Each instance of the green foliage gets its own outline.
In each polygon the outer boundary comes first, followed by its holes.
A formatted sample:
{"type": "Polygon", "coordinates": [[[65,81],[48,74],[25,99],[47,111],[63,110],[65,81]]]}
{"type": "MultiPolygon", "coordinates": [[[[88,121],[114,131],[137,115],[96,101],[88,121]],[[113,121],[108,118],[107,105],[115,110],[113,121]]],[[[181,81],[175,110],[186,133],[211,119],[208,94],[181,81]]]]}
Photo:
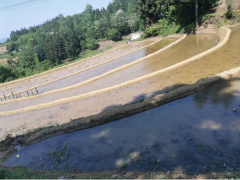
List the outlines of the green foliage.
{"type": "Polygon", "coordinates": [[[41,45],[37,45],[33,48],[33,52],[38,54],[38,58],[40,62],[44,60],[44,51],[41,45]]]}
{"type": "Polygon", "coordinates": [[[133,13],[134,9],[133,8],[133,4],[134,3],[130,2],[128,4],[128,10],[127,11],[128,15],[133,13]]]}
{"type": "Polygon", "coordinates": [[[158,24],[154,25],[153,27],[147,28],[144,32],[143,36],[144,38],[148,37],[152,37],[152,36],[154,37],[160,35],[162,35],[164,37],[169,36],[167,35],[177,33],[180,27],[181,26],[177,25],[173,22],[172,21],[171,25],[167,19],[162,19],[160,20],[159,20],[158,24]]]}
{"type": "Polygon", "coordinates": [[[20,67],[33,69],[33,68],[35,65],[34,57],[34,53],[32,49],[30,48],[26,48],[22,49],[19,53],[19,57],[18,55],[19,59],[18,58],[19,65],[20,67]]]}
{"type": "MultiPolygon", "coordinates": [[[[195,1],[191,0],[183,2],[183,1],[178,0],[174,1],[170,0],[133,0],[134,4],[135,2],[135,7],[136,11],[146,26],[146,27],[150,26],[155,23],[157,23],[158,20],[163,19],[167,19],[170,25],[174,22],[182,27],[183,27],[195,21],[195,1]]],[[[217,0],[200,0],[202,1],[198,1],[198,8],[199,16],[203,16],[205,14],[216,4],[217,0]]]]}
{"type": "Polygon", "coordinates": [[[97,45],[98,41],[94,39],[90,38],[87,38],[86,41],[86,47],[89,49],[93,50],[97,48],[97,45]]]}
{"type": "Polygon", "coordinates": [[[19,69],[15,69],[13,68],[9,65],[4,65],[0,64],[0,83],[2,83],[7,82],[12,80],[17,79],[17,78],[25,75],[24,71],[23,71],[19,69]]]}
{"type": "Polygon", "coordinates": [[[0,179],[6,179],[7,177],[10,173],[11,172],[7,169],[1,169],[0,172],[0,179]]]}
{"type": "Polygon", "coordinates": [[[235,177],[237,178],[235,179],[240,179],[240,172],[239,172],[237,173],[236,173],[235,177]]]}
{"type": "Polygon", "coordinates": [[[228,10],[225,14],[225,15],[227,19],[231,19],[233,16],[233,12],[232,7],[229,3],[228,8],[228,10]]]}
{"type": "Polygon", "coordinates": [[[1,169],[0,170],[0,179],[30,179],[34,178],[33,179],[37,178],[38,179],[43,178],[47,178],[44,176],[36,175],[34,176],[30,173],[32,172],[27,169],[28,168],[21,167],[23,166],[18,165],[17,169],[14,171],[10,171],[10,170],[5,168],[1,169]]]}
{"type": "Polygon", "coordinates": [[[18,44],[17,42],[12,41],[8,43],[6,47],[8,51],[13,51],[17,49],[19,45],[18,44]]]}
{"type": "Polygon", "coordinates": [[[214,14],[206,14],[201,16],[199,17],[201,18],[199,18],[201,22],[207,21],[206,20],[211,18],[214,17],[214,14]]]}
{"type": "Polygon", "coordinates": [[[68,141],[66,144],[59,154],[57,160],[56,160],[58,164],[60,164],[60,160],[67,147],[67,146],[69,143],[68,141]]]}
{"type": "Polygon", "coordinates": [[[108,32],[108,38],[114,41],[121,40],[121,35],[119,31],[115,28],[111,29],[109,29],[108,32]]]}

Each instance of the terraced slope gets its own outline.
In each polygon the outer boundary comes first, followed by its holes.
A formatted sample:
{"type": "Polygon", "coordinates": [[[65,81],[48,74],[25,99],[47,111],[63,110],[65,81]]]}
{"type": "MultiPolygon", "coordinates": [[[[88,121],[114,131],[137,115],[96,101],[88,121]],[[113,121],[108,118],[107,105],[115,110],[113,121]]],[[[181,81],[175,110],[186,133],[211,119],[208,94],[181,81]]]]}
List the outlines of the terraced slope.
{"type": "MultiPolygon", "coordinates": [[[[50,122],[55,121],[62,123],[68,120],[92,114],[95,114],[102,111],[106,109],[117,105],[122,104],[122,101],[117,102],[115,101],[116,97],[111,99],[107,98],[101,99],[99,103],[99,96],[106,96],[106,93],[98,96],[85,99],[78,101],[73,102],[64,104],[59,106],[55,106],[47,108],[29,112],[23,113],[7,116],[3,116],[5,120],[6,125],[1,134],[6,134],[8,130],[17,128],[22,126],[22,128],[17,129],[18,132],[24,130],[34,128],[50,122]],[[15,124],[12,123],[15,122],[15,124]]],[[[187,46],[197,49],[195,50],[199,50],[198,45],[203,45],[204,47],[197,52],[201,52],[215,45],[219,39],[215,36],[211,36],[215,38],[208,38],[207,35],[203,35],[203,41],[197,38],[196,37],[194,43],[197,45],[187,46]],[[203,42],[209,40],[209,41],[207,48],[203,42]]],[[[128,94],[132,97],[130,99],[127,92],[119,94],[120,96],[117,95],[118,91],[115,91],[114,94],[121,99],[128,99],[127,102],[130,102],[134,100],[136,96],[132,94],[128,94]]],[[[189,53],[185,53],[185,57],[180,60],[194,56],[189,49],[189,53]]],[[[177,59],[179,53],[166,53],[170,56],[171,54],[177,59]]],[[[6,104],[5,108],[11,108],[15,106],[9,104],[6,104]]],[[[164,62],[168,62],[167,57],[164,62]]],[[[177,62],[173,60],[173,64],[177,62]]],[[[118,92],[122,92],[120,88],[118,92]]],[[[164,68],[162,65],[160,68],[164,68]]],[[[171,48],[167,51],[172,50],[171,48]]],[[[190,36],[190,38],[195,38],[190,36]]],[[[182,52],[182,50],[178,52],[182,52]]],[[[165,64],[169,65],[168,63],[165,64]]],[[[128,91],[131,92],[133,91],[128,91]]]]}
{"type": "Polygon", "coordinates": [[[102,63],[116,58],[132,51],[143,47],[154,42],[155,41],[141,41],[143,42],[138,42],[123,46],[116,49],[110,51],[106,53],[102,54],[83,60],[77,62],[60,68],[49,70],[49,71],[26,78],[9,82],[8,83],[0,84],[0,92],[4,92],[5,95],[10,93],[12,92],[16,92],[31,88],[42,84],[56,80],[65,76],[70,75],[84,69],[95,66],[102,63]]]}

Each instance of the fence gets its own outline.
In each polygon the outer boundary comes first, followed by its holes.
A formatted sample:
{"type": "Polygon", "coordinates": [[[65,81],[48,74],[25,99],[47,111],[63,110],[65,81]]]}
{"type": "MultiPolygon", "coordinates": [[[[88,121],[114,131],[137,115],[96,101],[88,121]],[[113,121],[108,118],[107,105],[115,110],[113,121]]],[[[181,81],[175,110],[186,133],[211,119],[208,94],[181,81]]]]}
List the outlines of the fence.
{"type": "MultiPolygon", "coordinates": [[[[13,99],[23,98],[22,97],[20,94],[24,93],[25,92],[14,93],[12,91],[12,93],[8,95],[4,95],[4,92],[2,92],[3,96],[0,97],[1,102],[2,101],[6,100],[5,101],[13,99]]],[[[26,95],[27,93],[27,96],[31,96],[32,94],[32,96],[37,95],[39,95],[37,88],[34,88],[32,89],[25,91],[26,95]],[[34,94],[33,90],[35,90],[37,94],[34,94]]]]}

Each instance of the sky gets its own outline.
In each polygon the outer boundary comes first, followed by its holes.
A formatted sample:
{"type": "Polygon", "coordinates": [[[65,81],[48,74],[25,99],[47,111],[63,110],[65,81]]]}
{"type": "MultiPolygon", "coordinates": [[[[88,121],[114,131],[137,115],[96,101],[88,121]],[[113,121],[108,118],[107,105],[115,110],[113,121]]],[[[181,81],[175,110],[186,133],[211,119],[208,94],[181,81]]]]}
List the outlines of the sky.
{"type": "Polygon", "coordinates": [[[91,4],[95,10],[96,9],[99,8],[100,10],[103,6],[105,9],[111,0],[47,0],[37,1],[41,3],[40,3],[24,7],[11,10],[4,12],[1,11],[1,8],[19,3],[28,1],[30,0],[0,0],[0,39],[5,38],[9,38],[11,30],[19,30],[24,27],[28,28],[35,25],[41,24],[45,21],[53,18],[60,14],[64,14],[64,17],[75,14],[83,12],[87,4],[91,4]],[[42,2],[41,1],[46,1],[42,2]]]}

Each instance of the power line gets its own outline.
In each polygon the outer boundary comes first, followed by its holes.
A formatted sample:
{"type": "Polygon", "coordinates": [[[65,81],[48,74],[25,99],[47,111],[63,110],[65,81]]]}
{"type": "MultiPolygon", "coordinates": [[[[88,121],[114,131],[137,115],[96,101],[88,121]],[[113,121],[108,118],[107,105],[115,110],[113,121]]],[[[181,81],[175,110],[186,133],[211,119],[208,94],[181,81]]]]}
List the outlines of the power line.
{"type": "Polygon", "coordinates": [[[41,3],[44,2],[49,1],[51,0],[45,0],[40,2],[27,5],[14,8],[5,10],[6,11],[0,11],[0,13],[12,10],[17,9],[28,6],[41,3]]]}
{"type": "Polygon", "coordinates": [[[32,3],[30,2],[41,1],[39,0],[30,0],[28,1],[27,1],[15,4],[4,7],[0,8],[0,10],[3,10],[16,7],[17,6],[21,6],[22,5],[32,3]]]}

